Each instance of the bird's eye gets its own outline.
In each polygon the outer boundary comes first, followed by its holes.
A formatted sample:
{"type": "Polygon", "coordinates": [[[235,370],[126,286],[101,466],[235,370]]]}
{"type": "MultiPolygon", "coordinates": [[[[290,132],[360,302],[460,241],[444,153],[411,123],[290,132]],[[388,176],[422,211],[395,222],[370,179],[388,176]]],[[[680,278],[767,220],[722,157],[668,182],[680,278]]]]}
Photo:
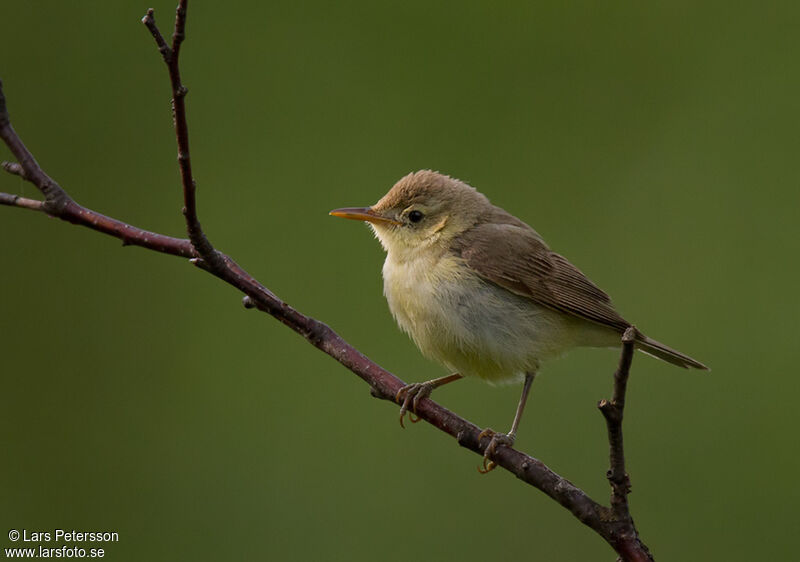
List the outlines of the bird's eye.
{"type": "Polygon", "coordinates": [[[409,214],[408,216],[409,220],[413,223],[417,223],[421,221],[424,216],[422,212],[418,210],[412,210],[409,214]]]}

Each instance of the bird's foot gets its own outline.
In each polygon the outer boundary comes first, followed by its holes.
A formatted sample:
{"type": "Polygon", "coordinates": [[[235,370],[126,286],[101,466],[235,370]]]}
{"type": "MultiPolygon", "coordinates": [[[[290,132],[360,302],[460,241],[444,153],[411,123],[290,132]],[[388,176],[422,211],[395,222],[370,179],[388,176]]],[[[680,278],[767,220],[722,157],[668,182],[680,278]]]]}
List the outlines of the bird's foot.
{"type": "Polygon", "coordinates": [[[497,447],[502,446],[512,447],[515,441],[515,437],[512,433],[506,434],[496,432],[489,428],[487,428],[479,434],[479,441],[486,437],[491,436],[491,440],[484,450],[483,461],[483,465],[477,469],[480,473],[485,474],[492,471],[498,465],[491,459],[495,454],[497,447]]]}
{"type": "Polygon", "coordinates": [[[419,401],[430,396],[431,392],[436,386],[432,380],[427,382],[410,384],[403,387],[397,392],[395,399],[397,403],[401,405],[399,420],[401,427],[404,427],[404,416],[409,412],[409,419],[412,423],[416,423],[421,419],[415,416],[419,401]]]}

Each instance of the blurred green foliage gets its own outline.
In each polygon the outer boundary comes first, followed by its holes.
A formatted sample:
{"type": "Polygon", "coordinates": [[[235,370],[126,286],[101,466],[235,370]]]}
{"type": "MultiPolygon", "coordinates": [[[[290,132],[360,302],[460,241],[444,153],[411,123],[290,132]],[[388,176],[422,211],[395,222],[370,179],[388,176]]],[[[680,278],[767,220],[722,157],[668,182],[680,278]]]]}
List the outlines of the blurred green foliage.
{"type": "MultiPolygon", "coordinates": [[[[640,532],[659,560],[784,560],[796,554],[798,447],[797,322],[800,188],[796,3],[593,3],[385,2],[214,3],[194,0],[182,58],[201,219],[213,241],[293,306],[328,323],[365,353],[409,382],[441,375],[394,326],[381,295],[381,250],[363,226],[327,217],[331,207],[372,204],[404,173],[428,167],[462,178],[529,223],[613,296],[619,310],[649,334],[711,365],[712,374],[685,372],[640,355],[634,361],[624,435],[633,485],[632,508],[640,532]]],[[[8,529],[118,530],[121,542],[106,546],[108,560],[225,559],[340,560],[493,560],[610,560],[614,555],[601,540],[541,493],[500,472],[478,476],[478,458],[424,423],[401,431],[395,409],[371,399],[363,382],[266,315],[242,309],[236,292],[180,260],[133,248],[101,235],[26,211],[2,207],[0,214],[0,352],[1,547],[8,529]]],[[[180,236],[183,228],[166,71],[141,19],[148,3],[7,1],[0,24],[0,71],[15,126],[45,169],[85,206],[149,229],[180,236]]],[[[599,499],[607,498],[605,426],[594,404],[610,392],[615,352],[580,349],[546,367],[534,391],[517,443],[599,499]]],[[[520,388],[494,388],[469,379],[439,391],[435,399],[478,424],[506,429],[520,388]]],[[[31,185],[4,174],[0,191],[37,196],[31,185]]],[[[160,0],[153,5],[162,31],[172,24],[174,3],[160,0]]]]}

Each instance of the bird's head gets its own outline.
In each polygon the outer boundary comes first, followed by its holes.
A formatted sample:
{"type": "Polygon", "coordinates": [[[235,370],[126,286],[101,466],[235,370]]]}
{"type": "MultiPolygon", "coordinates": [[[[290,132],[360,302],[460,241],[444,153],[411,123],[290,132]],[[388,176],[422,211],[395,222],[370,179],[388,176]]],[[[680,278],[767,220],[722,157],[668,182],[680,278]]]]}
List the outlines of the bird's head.
{"type": "Polygon", "coordinates": [[[375,204],[370,207],[341,208],[329,212],[334,216],[368,222],[386,251],[398,257],[412,255],[423,249],[446,249],[454,238],[477,223],[481,214],[492,207],[487,198],[462,181],[428,170],[423,170],[406,176],[400,180],[375,204]]]}

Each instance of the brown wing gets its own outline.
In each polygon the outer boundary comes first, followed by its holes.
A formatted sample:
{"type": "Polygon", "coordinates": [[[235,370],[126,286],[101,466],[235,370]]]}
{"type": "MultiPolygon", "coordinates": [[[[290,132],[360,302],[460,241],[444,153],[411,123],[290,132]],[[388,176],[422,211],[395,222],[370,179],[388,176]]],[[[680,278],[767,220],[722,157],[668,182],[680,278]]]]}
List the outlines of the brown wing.
{"type": "Polygon", "coordinates": [[[482,277],[520,295],[532,298],[539,303],[572,315],[611,327],[622,333],[630,325],[614,309],[609,297],[565,258],[551,251],[540,237],[532,228],[509,216],[511,224],[488,223],[476,226],[459,237],[455,248],[468,265],[482,277]]]}

